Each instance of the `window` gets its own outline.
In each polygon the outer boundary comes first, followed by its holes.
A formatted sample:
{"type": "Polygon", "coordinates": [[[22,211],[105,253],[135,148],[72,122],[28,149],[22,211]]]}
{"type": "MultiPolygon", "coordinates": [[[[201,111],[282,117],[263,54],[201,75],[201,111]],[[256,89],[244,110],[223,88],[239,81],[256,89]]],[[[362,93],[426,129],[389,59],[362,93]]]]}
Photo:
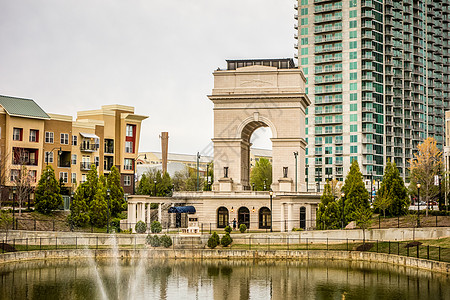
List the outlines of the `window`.
{"type": "Polygon", "coordinates": [[[350,138],[350,142],[352,143],[356,143],[357,141],[357,135],[351,135],[350,138]]]}
{"type": "Polygon", "coordinates": [[[125,158],[124,161],[124,170],[133,170],[133,160],[131,159],[125,158]]]}
{"type": "Polygon", "coordinates": [[[78,164],[77,163],[77,155],[76,154],[72,154],[71,158],[72,162],[70,162],[74,165],[78,164]]]}
{"type": "Polygon", "coordinates": [[[301,65],[307,65],[308,63],[308,58],[301,58],[301,65]]]}
{"type": "Polygon", "coordinates": [[[72,144],[73,146],[77,146],[77,137],[78,136],[74,135],[72,137],[72,144]]]}
{"type": "Polygon", "coordinates": [[[355,0],[350,0],[349,5],[350,8],[358,6],[357,5],[357,1],[355,0]]]}
{"type": "Polygon", "coordinates": [[[350,95],[350,100],[352,101],[356,101],[357,99],[357,93],[353,93],[351,94],[350,95]]]}
{"type": "Polygon", "coordinates": [[[82,183],[86,182],[86,177],[87,179],[86,174],[82,174],[82,181],[81,179],[82,183]]]}
{"type": "Polygon", "coordinates": [[[135,126],[136,125],[131,125],[127,124],[126,127],[126,136],[128,137],[132,137],[134,136],[135,126]]]}
{"type": "Polygon", "coordinates": [[[65,144],[68,145],[69,143],[69,135],[66,133],[61,133],[60,136],[60,142],[61,144],[65,144]]]}
{"type": "Polygon", "coordinates": [[[357,83],[356,82],[354,83],[350,83],[350,90],[353,91],[357,90],[357,83]]]}
{"type": "Polygon", "coordinates": [[[357,80],[357,72],[353,72],[351,73],[350,74],[350,80],[357,80]]]}
{"type": "Polygon", "coordinates": [[[357,21],[356,20],[354,21],[350,21],[349,23],[349,27],[352,28],[356,28],[357,26],[357,21]]]}
{"type": "Polygon", "coordinates": [[[357,31],[350,31],[350,37],[349,35],[350,39],[355,38],[357,38],[357,31]]]}
{"type": "Polygon", "coordinates": [[[125,152],[128,153],[133,153],[133,142],[127,141],[125,143],[125,152]]]}
{"type": "Polygon", "coordinates": [[[303,27],[305,28],[301,28],[301,35],[308,35],[308,27],[303,27]]]}
{"type": "Polygon", "coordinates": [[[31,170],[28,172],[31,182],[34,182],[32,183],[36,182],[37,174],[37,170],[31,170]]]}
{"type": "Polygon", "coordinates": [[[124,175],[124,186],[130,186],[131,184],[131,177],[130,175],[126,175],[125,177],[124,175]]]}
{"type": "Polygon", "coordinates": [[[30,129],[30,133],[29,140],[31,142],[39,142],[39,131],[34,129],[30,129]]]}
{"type": "Polygon", "coordinates": [[[354,52],[350,52],[350,59],[357,59],[357,52],[356,51],[354,52]]]}
{"type": "Polygon", "coordinates": [[[306,48],[302,48],[301,51],[301,55],[307,55],[308,53],[308,48],[304,47],[306,48]]]}
{"type": "Polygon", "coordinates": [[[23,129],[21,128],[13,128],[13,140],[18,141],[22,141],[23,133],[23,129]]]}
{"type": "Polygon", "coordinates": [[[66,183],[68,183],[68,172],[60,172],[60,176],[59,177],[61,181],[61,182],[66,183]]]}
{"type": "Polygon", "coordinates": [[[357,120],[357,114],[351,114],[350,117],[350,121],[352,122],[356,122],[357,120]]]}
{"type": "Polygon", "coordinates": [[[326,157],[325,160],[325,164],[332,164],[332,157],[326,157]]]}
{"type": "Polygon", "coordinates": [[[308,18],[301,18],[301,25],[307,25],[308,23],[308,18]]]}
{"type": "Polygon", "coordinates": [[[357,132],[357,125],[350,125],[350,132],[357,132]]]}
{"type": "Polygon", "coordinates": [[[76,184],[77,175],[76,177],[76,175],[78,174],[74,173],[71,173],[71,182],[72,184],[76,184]]]}
{"type": "Polygon", "coordinates": [[[356,70],[357,68],[357,62],[350,62],[350,70],[356,70]]]}
{"type": "Polygon", "coordinates": [[[352,49],[356,49],[357,47],[357,41],[353,41],[349,43],[349,48],[352,49]]]}
{"type": "Polygon", "coordinates": [[[308,4],[308,0],[301,0],[301,5],[307,5],[308,4]]]}
{"type": "Polygon", "coordinates": [[[20,174],[20,170],[15,169],[11,169],[10,176],[10,181],[13,182],[17,180],[19,178],[20,174]]]}
{"type": "Polygon", "coordinates": [[[350,146],[350,153],[353,154],[357,153],[357,147],[359,146],[350,146]]]}
{"type": "Polygon", "coordinates": [[[44,157],[45,163],[53,163],[53,152],[45,152],[45,159],[44,157]]]}
{"type": "Polygon", "coordinates": [[[352,18],[358,17],[357,16],[357,10],[351,10],[349,13],[349,17],[352,18]]]}
{"type": "Polygon", "coordinates": [[[45,143],[54,143],[54,133],[52,132],[45,132],[45,143]]]}
{"type": "Polygon", "coordinates": [[[351,104],[350,105],[350,111],[357,111],[357,103],[353,103],[351,104]]]}
{"type": "Polygon", "coordinates": [[[301,8],[301,15],[303,16],[304,15],[308,15],[308,8],[301,8]]]}
{"type": "Polygon", "coordinates": [[[99,166],[99,157],[94,157],[94,163],[98,169],[99,166]]]}
{"type": "Polygon", "coordinates": [[[357,161],[357,156],[350,156],[350,160],[351,164],[353,161],[357,161]]]}
{"type": "Polygon", "coordinates": [[[301,38],[301,45],[308,45],[309,44],[308,39],[309,38],[301,38]]]}

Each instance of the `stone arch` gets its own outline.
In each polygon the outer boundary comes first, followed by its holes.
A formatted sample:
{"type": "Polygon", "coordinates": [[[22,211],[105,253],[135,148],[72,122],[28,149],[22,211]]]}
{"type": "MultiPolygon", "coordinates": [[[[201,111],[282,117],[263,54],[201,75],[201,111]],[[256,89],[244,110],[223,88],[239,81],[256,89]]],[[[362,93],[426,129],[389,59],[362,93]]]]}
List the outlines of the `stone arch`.
{"type": "Polygon", "coordinates": [[[259,210],[258,214],[259,220],[259,229],[269,229],[271,224],[271,219],[272,215],[270,209],[267,207],[261,207],[259,210]]]}
{"type": "Polygon", "coordinates": [[[245,206],[243,206],[238,209],[238,226],[242,225],[240,224],[245,224],[247,228],[250,228],[250,210],[245,206]]]}
{"type": "Polygon", "coordinates": [[[256,111],[253,115],[243,120],[238,127],[236,131],[236,138],[241,138],[250,140],[252,133],[257,129],[261,127],[270,127],[272,134],[272,138],[277,138],[277,133],[276,126],[267,118],[261,115],[256,111]]]}
{"type": "Polygon", "coordinates": [[[227,208],[223,206],[222,206],[217,209],[217,228],[225,228],[229,223],[229,212],[227,208]]]}

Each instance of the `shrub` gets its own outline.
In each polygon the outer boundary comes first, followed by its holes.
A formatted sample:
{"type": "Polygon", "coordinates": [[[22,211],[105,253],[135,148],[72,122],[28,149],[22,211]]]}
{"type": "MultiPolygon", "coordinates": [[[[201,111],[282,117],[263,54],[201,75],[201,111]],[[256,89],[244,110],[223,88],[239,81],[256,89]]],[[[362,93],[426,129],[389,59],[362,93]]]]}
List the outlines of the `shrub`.
{"type": "Polygon", "coordinates": [[[222,238],[220,242],[223,247],[227,247],[228,246],[232,243],[232,239],[229,233],[226,233],[222,238]]]}
{"type": "Polygon", "coordinates": [[[159,247],[161,245],[161,241],[159,237],[156,235],[151,235],[149,234],[146,238],[146,244],[150,244],[153,247],[159,247]]]}
{"type": "Polygon", "coordinates": [[[209,239],[208,240],[208,244],[207,242],[208,247],[212,249],[216,247],[217,247],[218,243],[219,245],[220,239],[217,233],[215,232],[213,232],[213,233],[209,239]]]}
{"type": "Polygon", "coordinates": [[[241,233],[243,233],[247,230],[247,226],[244,224],[240,224],[239,229],[241,233]]]}
{"type": "Polygon", "coordinates": [[[226,226],[224,230],[225,230],[226,233],[230,234],[232,232],[232,228],[230,226],[226,226]]]}
{"type": "Polygon", "coordinates": [[[292,231],[303,231],[303,228],[298,228],[294,227],[293,226],[292,231]]]}
{"type": "Polygon", "coordinates": [[[143,221],[139,221],[139,223],[138,221],[135,227],[135,229],[137,233],[141,233],[141,234],[146,232],[147,228],[147,226],[143,221]]]}
{"type": "Polygon", "coordinates": [[[166,248],[168,248],[172,246],[172,241],[171,237],[168,236],[168,235],[165,235],[161,236],[159,240],[160,240],[161,245],[166,248]]]}
{"type": "Polygon", "coordinates": [[[150,228],[152,233],[160,233],[162,231],[162,227],[160,222],[156,221],[153,221],[151,224],[151,228],[150,228]]]}
{"type": "Polygon", "coordinates": [[[120,220],[122,219],[118,218],[113,218],[110,223],[110,224],[112,228],[115,232],[119,232],[121,231],[120,226],[120,220]]]}
{"type": "Polygon", "coordinates": [[[132,229],[131,228],[127,230],[122,230],[121,233],[127,234],[131,234],[132,233],[132,229]]]}

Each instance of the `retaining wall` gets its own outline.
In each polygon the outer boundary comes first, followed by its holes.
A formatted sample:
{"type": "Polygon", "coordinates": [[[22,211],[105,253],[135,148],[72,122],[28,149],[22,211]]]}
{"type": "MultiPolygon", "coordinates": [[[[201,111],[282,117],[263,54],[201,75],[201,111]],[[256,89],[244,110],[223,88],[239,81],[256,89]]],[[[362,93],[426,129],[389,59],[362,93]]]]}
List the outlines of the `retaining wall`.
{"type": "MultiPolygon", "coordinates": [[[[415,268],[450,274],[450,263],[440,262],[408,257],[380,253],[348,251],[326,251],[316,250],[312,251],[304,250],[279,250],[275,251],[271,250],[163,250],[147,249],[143,250],[121,249],[117,251],[120,258],[132,258],[187,259],[279,259],[320,260],[335,260],[358,261],[378,262],[415,268]]],[[[61,250],[29,251],[0,254],[0,264],[18,262],[26,260],[59,259],[68,259],[94,257],[97,258],[109,258],[114,257],[116,252],[113,250],[96,250],[75,249],[71,250],[61,250]]]]}

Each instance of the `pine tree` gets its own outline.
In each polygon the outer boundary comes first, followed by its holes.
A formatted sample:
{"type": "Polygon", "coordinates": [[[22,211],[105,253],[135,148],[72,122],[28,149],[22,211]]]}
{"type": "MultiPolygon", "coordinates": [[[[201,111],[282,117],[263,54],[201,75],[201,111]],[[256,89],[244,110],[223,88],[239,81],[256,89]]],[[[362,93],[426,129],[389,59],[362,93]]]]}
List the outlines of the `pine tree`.
{"type": "Polygon", "coordinates": [[[140,195],[151,195],[151,190],[150,181],[148,173],[143,173],[140,178],[137,189],[136,188],[136,193],[140,195]]]}
{"type": "Polygon", "coordinates": [[[92,224],[98,227],[104,227],[107,222],[107,211],[108,209],[106,197],[106,188],[102,180],[99,180],[97,186],[97,192],[94,197],[91,203],[89,212],[90,220],[92,224]]]}
{"type": "Polygon", "coordinates": [[[369,207],[369,193],[364,185],[362,173],[361,172],[357,161],[355,159],[351,165],[350,170],[345,180],[345,183],[341,190],[344,194],[344,205],[345,203],[344,212],[344,224],[355,220],[355,214],[357,210],[364,207],[365,208],[369,207]]]}
{"type": "Polygon", "coordinates": [[[51,166],[47,166],[44,170],[39,181],[35,191],[35,207],[37,211],[45,214],[49,214],[53,210],[57,209],[62,203],[62,198],[60,194],[60,189],[58,180],[55,178],[55,174],[53,169],[51,166]]]}
{"type": "Polygon", "coordinates": [[[87,196],[87,183],[85,182],[80,185],[77,189],[74,195],[71,207],[71,213],[68,219],[71,224],[79,226],[86,226],[90,222],[89,211],[89,207],[86,200],[87,196]]]}
{"type": "Polygon", "coordinates": [[[107,182],[106,186],[110,193],[110,199],[109,199],[111,206],[111,216],[116,217],[126,208],[125,205],[126,205],[124,197],[124,192],[122,187],[120,184],[120,175],[117,167],[113,166],[110,173],[107,178],[107,182]]]}
{"type": "Polygon", "coordinates": [[[316,225],[317,229],[335,229],[340,227],[340,221],[341,221],[339,208],[336,201],[332,191],[332,188],[329,182],[327,180],[321,199],[317,213],[316,225]]]}

